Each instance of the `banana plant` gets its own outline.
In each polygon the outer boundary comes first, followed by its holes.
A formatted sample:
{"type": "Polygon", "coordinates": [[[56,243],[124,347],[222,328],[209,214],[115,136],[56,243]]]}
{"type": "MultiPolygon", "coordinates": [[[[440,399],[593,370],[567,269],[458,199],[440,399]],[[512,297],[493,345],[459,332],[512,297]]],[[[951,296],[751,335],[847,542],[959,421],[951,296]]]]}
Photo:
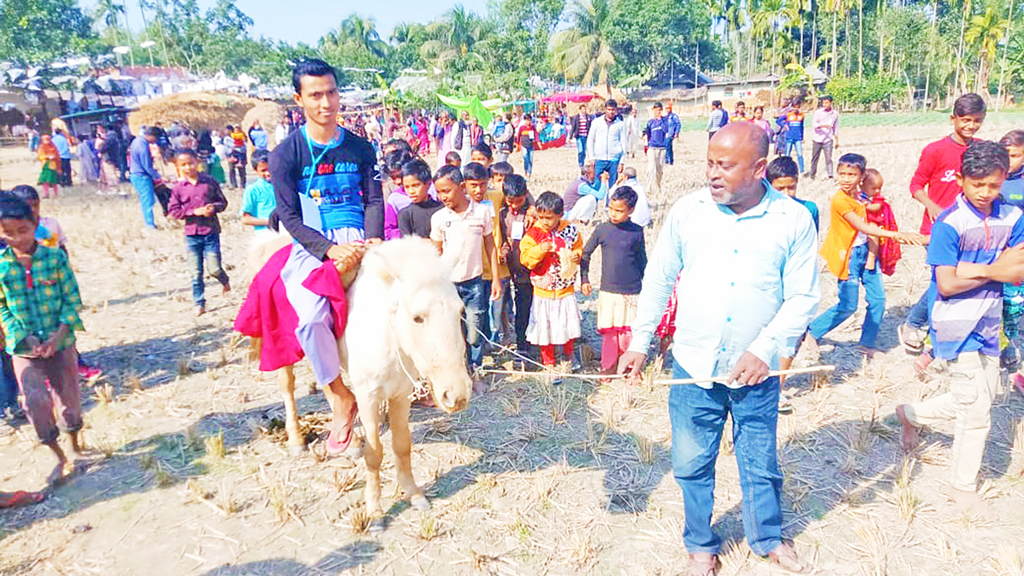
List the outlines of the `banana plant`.
{"type": "Polygon", "coordinates": [[[833,55],[830,51],[821,55],[811,64],[805,66],[793,61],[785,66],[787,73],[780,81],[780,88],[786,89],[798,86],[806,85],[808,94],[811,99],[811,105],[817,107],[817,93],[814,83],[814,71],[821,71],[821,66],[826,62],[832,59],[833,55]]]}

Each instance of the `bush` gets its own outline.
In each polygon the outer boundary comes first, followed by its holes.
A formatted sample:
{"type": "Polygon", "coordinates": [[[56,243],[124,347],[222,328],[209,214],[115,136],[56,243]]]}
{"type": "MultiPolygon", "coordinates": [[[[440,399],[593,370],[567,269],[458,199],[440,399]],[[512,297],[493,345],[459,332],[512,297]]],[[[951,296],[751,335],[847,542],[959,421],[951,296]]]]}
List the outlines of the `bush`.
{"type": "Polygon", "coordinates": [[[890,102],[894,99],[899,99],[905,96],[906,90],[906,85],[898,79],[891,77],[878,75],[861,79],[854,78],[838,77],[831,78],[827,83],[826,92],[834,98],[837,107],[844,109],[859,108],[865,108],[877,103],[890,102]]]}

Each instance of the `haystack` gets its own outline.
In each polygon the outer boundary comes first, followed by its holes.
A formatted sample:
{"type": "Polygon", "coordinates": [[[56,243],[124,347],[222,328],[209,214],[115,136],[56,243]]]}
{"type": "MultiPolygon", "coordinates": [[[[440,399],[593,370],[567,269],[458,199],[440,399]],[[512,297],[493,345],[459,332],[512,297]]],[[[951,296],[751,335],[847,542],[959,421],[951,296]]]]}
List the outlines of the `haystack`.
{"type": "Polygon", "coordinates": [[[206,129],[223,129],[227,124],[235,125],[243,121],[247,113],[255,107],[270,104],[254,98],[219,93],[198,92],[176,94],[151,100],[140,104],[139,109],[129,114],[129,124],[133,132],[137,134],[142,126],[151,126],[160,121],[165,127],[176,121],[180,122],[192,129],[198,131],[206,129]]]}

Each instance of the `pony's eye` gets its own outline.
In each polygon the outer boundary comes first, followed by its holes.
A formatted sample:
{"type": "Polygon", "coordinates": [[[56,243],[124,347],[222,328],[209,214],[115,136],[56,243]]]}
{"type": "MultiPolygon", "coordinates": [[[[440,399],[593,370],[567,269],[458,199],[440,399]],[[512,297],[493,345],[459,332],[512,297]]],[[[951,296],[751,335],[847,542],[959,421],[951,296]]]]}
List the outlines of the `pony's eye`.
{"type": "Polygon", "coordinates": [[[422,324],[424,322],[424,318],[421,316],[415,316],[414,318],[414,322],[418,324],[422,324]]]}

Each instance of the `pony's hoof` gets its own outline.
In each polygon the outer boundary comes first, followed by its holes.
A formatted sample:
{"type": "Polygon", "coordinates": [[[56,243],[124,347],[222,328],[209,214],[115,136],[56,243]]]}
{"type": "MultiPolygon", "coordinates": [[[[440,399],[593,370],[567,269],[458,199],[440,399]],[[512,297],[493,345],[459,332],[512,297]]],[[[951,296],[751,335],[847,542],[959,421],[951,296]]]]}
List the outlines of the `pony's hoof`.
{"type": "Polygon", "coordinates": [[[430,510],[431,506],[428,500],[425,496],[421,495],[414,495],[410,500],[411,506],[418,511],[425,512],[430,510]]]}
{"type": "Polygon", "coordinates": [[[371,520],[368,527],[368,531],[373,534],[379,534],[383,532],[385,528],[384,518],[378,515],[371,520]]]}
{"type": "Polygon", "coordinates": [[[300,445],[288,445],[288,450],[289,456],[296,457],[303,455],[306,450],[305,443],[300,445]]]}

